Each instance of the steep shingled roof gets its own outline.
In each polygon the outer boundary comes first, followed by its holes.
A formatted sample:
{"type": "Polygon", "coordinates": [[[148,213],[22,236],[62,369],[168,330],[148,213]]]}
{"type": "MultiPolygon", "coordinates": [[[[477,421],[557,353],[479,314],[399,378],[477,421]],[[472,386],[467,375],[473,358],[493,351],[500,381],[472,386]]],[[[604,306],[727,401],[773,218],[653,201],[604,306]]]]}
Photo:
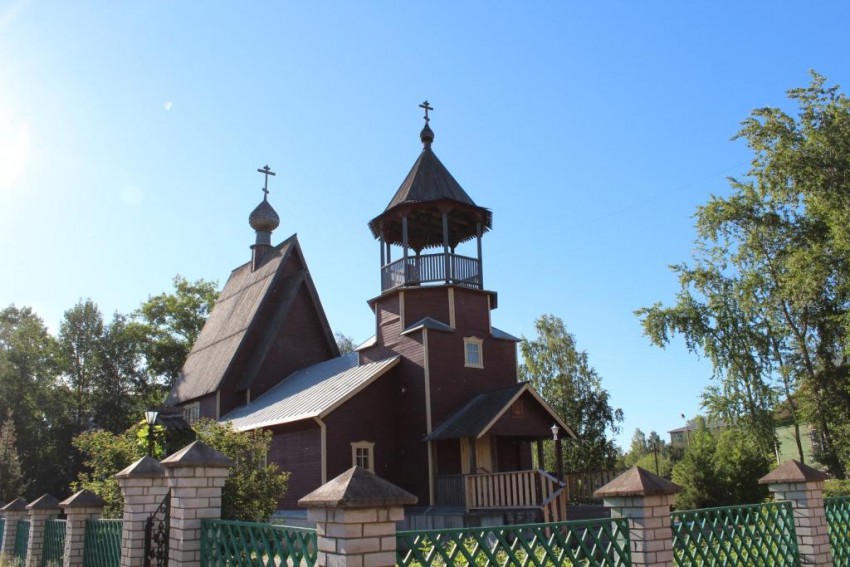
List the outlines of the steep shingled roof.
{"type": "MultiPolygon", "coordinates": [[[[208,319],[197,339],[166,402],[167,406],[183,403],[214,392],[219,389],[237,356],[246,343],[246,336],[255,329],[260,333],[269,331],[267,323],[275,307],[279,308],[286,303],[281,301],[272,306],[272,299],[281,299],[277,296],[295,293],[302,283],[306,284],[316,307],[316,312],[332,353],[339,353],[304,261],[296,235],[293,235],[269,251],[262,266],[253,271],[251,261],[235,269],[222,290],[208,319]],[[301,275],[284,285],[277,285],[287,264],[297,257],[303,267],[301,275]]],[[[251,377],[246,372],[238,386],[248,387],[251,377]]]]}

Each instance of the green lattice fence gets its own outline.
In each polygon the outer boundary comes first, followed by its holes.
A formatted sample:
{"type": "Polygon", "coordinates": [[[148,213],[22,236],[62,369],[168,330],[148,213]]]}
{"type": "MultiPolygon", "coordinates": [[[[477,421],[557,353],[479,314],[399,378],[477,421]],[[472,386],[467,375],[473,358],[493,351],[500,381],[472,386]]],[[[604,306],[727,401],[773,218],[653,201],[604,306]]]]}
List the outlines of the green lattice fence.
{"type": "Polygon", "coordinates": [[[825,498],[824,505],[833,560],[835,567],[850,567],[850,496],[825,498]]]}
{"type": "Polygon", "coordinates": [[[2,551],[2,545],[5,527],[5,520],[4,518],[0,518],[0,551],[2,551]]]}
{"type": "Polygon", "coordinates": [[[45,521],[44,534],[44,543],[42,559],[42,567],[47,567],[51,565],[61,565],[63,560],[66,529],[66,520],[50,519],[45,521]]]}
{"type": "Polygon", "coordinates": [[[671,513],[675,565],[680,567],[709,565],[714,566],[757,565],[768,565],[778,567],[799,565],[799,556],[793,518],[791,502],[780,502],[767,504],[714,508],[671,513]]]}
{"type": "Polygon", "coordinates": [[[316,530],[260,523],[214,520],[202,520],[201,533],[201,567],[229,567],[254,566],[261,567],[283,565],[310,567],[316,564],[317,554],[316,530]]]}
{"type": "Polygon", "coordinates": [[[17,520],[17,529],[13,557],[20,559],[22,563],[26,560],[30,528],[30,520],[17,520]]]}
{"type": "Polygon", "coordinates": [[[84,567],[119,567],[120,563],[123,521],[119,519],[93,519],[86,522],[84,549],[84,567]]]}
{"type": "Polygon", "coordinates": [[[624,519],[601,519],[588,521],[574,521],[553,523],[421,531],[402,531],[397,533],[397,566],[491,566],[495,567],[554,566],[584,566],[627,567],[631,565],[628,522],[624,519]]]}

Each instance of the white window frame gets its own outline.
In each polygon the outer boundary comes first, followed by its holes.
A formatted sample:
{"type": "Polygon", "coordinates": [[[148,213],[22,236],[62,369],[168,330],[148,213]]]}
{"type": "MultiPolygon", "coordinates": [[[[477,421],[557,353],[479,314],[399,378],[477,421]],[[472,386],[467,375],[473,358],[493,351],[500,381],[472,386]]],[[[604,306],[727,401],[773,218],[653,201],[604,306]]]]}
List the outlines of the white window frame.
{"type": "Polygon", "coordinates": [[[375,450],[374,452],[375,442],[363,441],[351,442],[352,452],[352,466],[358,466],[358,450],[364,450],[366,457],[368,460],[368,466],[362,467],[372,472],[375,472],[375,450]]]}
{"type": "Polygon", "coordinates": [[[182,406],[183,412],[183,418],[190,426],[197,422],[200,418],[200,403],[201,402],[198,401],[182,406]]]}
{"type": "Polygon", "coordinates": [[[463,339],[464,343],[464,367],[484,369],[483,358],[483,340],[476,337],[466,337],[463,339]],[[469,346],[476,345],[477,346],[478,360],[477,362],[471,362],[469,356],[469,346]]]}

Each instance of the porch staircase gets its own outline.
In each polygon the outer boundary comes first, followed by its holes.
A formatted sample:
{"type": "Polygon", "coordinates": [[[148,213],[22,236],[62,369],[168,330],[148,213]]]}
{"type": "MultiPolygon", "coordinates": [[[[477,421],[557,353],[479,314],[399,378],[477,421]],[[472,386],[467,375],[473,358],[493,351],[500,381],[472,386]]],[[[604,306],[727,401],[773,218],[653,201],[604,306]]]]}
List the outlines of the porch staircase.
{"type": "Polygon", "coordinates": [[[567,517],[568,489],[567,484],[543,470],[528,470],[511,472],[478,474],[465,476],[465,497],[467,511],[484,510],[538,509],[542,514],[544,522],[566,521],[567,517]]]}

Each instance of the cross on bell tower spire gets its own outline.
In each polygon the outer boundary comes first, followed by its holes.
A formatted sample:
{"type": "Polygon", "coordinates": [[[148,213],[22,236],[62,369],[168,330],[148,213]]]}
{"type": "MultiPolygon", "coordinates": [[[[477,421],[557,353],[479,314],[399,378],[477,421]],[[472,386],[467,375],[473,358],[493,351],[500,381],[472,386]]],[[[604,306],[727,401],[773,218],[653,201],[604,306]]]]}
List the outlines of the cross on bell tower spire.
{"type": "Polygon", "coordinates": [[[429,111],[433,111],[435,109],[430,106],[429,102],[426,100],[418,106],[424,109],[425,113],[424,117],[425,121],[425,125],[420,134],[420,138],[425,149],[430,149],[432,143],[434,138],[434,132],[430,129],[429,122],[430,122],[429,111]]]}

